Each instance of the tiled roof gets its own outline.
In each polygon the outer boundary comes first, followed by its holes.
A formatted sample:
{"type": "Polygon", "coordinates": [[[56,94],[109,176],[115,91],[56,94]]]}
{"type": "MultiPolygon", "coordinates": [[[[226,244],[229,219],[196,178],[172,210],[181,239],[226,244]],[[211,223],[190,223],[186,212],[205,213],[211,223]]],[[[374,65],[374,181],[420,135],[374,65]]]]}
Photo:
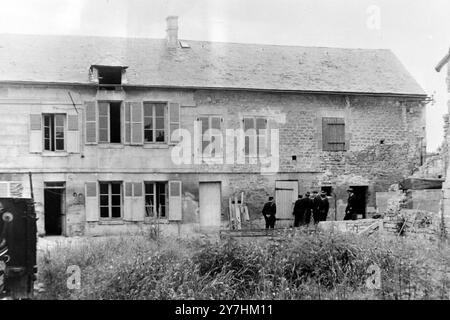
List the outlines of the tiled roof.
{"type": "Polygon", "coordinates": [[[425,95],[423,90],[391,51],[378,49],[352,49],[225,43],[183,40],[191,46],[170,51],[166,45],[166,40],[160,39],[94,37],[76,36],[0,35],[0,81],[24,81],[89,83],[88,71],[90,66],[105,61],[114,61],[128,67],[127,76],[129,85],[208,88],[230,88],[268,90],[337,92],[353,93],[425,95]]]}

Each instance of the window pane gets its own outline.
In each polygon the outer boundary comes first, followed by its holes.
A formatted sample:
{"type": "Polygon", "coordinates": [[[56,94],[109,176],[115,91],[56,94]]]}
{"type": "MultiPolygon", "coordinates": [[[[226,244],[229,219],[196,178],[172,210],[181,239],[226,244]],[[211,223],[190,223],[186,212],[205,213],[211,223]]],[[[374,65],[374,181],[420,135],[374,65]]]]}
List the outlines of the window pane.
{"type": "Polygon", "coordinates": [[[106,129],[108,128],[108,118],[106,117],[99,117],[99,128],[106,129]]]}
{"type": "Polygon", "coordinates": [[[165,105],[163,104],[155,104],[155,116],[158,117],[164,117],[164,109],[165,105]]]}
{"type": "Polygon", "coordinates": [[[106,206],[108,205],[108,201],[109,197],[106,195],[101,195],[100,198],[100,205],[102,206],[106,206]]]}
{"type": "Polygon", "coordinates": [[[120,183],[111,183],[111,186],[112,194],[118,194],[122,193],[120,191],[120,183]]]}
{"type": "Polygon", "coordinates": [[[56,150],[64,150],[64,140],[62,139],[56,139],[56,150]]]}
{"type": "Polygon", "coordinates": [[[145,193],[148,194],[153,194],[154,186],[153,188],[154,184],[152,183],[145,183],[145,193]]]}
{"type": "Polygon", "coordinates": [[[144,128],[147,129],[152,129],[153,127],[153,122],[151,117],[144,117],[144,128]]]}
{"type": "Polygon", "coordinates": [[[246,131],[250,129],[254,129],[255,128],[254,123],[254,119],[252,118],[244,118],[244,131],[246,131]]]}
{"type": "Polygon", "coordinates": [[[144,117],[152,117],[153,113],[153,104],[145,103],[144,104],[144,117]]]}
{"type": "Polygon", "coordinates": [[[100,116],[104,115],[108,115],[108,113],[109,103],[105,103],[101,102],[102,103],[98,103],[98,107],[99,113],[100,116]]]}
{"type": "Polygon", "coordinates": [[[50,141],[49,139],[45,139],[44,142],[44,149],[48,151],[50,150],[50,141]]]}
{"type": "Polygon", "coordinates": [[[50,124],[50,117],[48,116],[44,116],[44,126],[47,126],[47,128],[50,124]]]}
{"type": "Polygon", "coordinates": [[[209,118],[207,117],[201,117],[200,116],[199,121],[201,121],[202,133],[203,135],[209,128],[209,118]]]}
{"type": "Polygon", "coordinates": [[[56,127],[55,133],[55,137],[58,138],[64,138],[64,129],[60,127],[56,127]]]}
{"type": "Polygon", "coordinates": [[[64,115],[55,115],[55,126],[57,126],[64,127],[64,115]]]}
{"type": "Polygon", "coordinates": [[[156,133],[155,141],[160,142],[164,142],[164,130],[156,130],[155,135],[156,133]]]}
{"type": "Polygon", "coordinates": [[[166,184],[164,183],[157,183],[157,188],[158,188],[157,192],[162,194],[166,194],[165,193],[166,184]]]}
{"type": "Polygon", "coordinates": [[[120,206],[121,204],[121,196],[119,195],[115,195],[111,196],[112,205],[115,206],[120,206]]]}
{"type": "Polygon", "coordinates": [[[144,138],[146,142],[153,142],[153,130],[144,130],[144,138]]]}
{"type": "Polygon", "coordinates": [[[156,117],[155,122],[155,128],[158,129],[164,129],[164,118],[156,117]]]}
{"type": "Polygon", "coordinates": [[[112,218],[120,218],[121,216],[121,208],[119,207],[113,207],[111,208],[112,212],[112,218]]]}
{"type": "Polygon", "coordinates": [[[100,183],[100,194],[108,194],[108,184],[106,183],[100,183]]]}
{"type": "Polygon", "coordinates": [[[212,117],[211,120],[211,127],[212,129],[216,129],[220,130],[221,126],[221,118],[219,117],[212,117]]]}
{"type": "Polygon", "coordinates": [[[108,142],[108,131],[103,129],[102,129],[100,130],[99,131],[99,141],[102,142],[108,142]]]}
{"type": "Polygon", "coordinates": [[[100,207],[100,217],[103,218],[108,218],[109,216],[108,207],[100,207]]]}

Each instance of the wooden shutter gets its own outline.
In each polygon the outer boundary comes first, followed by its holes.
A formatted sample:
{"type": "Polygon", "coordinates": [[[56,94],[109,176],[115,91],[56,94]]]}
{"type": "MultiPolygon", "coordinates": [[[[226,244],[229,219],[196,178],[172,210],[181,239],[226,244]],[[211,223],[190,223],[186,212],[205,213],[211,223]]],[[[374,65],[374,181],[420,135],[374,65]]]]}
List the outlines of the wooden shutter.
{"type": "Polygon", "coordinates": [[[129,182],[125,182],[124,185],[124,202],[123,219],[128,221],[132,221],[133,213],[133,183],[129,182]]]}
{"type": "Polygon", "coordinates": [[[169,181],[169,212],[168,219],[172,221],[181,221],[182,219],[182,186],[181,181],[169,181]]]}
{"type": "Polygon", "coordinates": [[[42,124],[42,115],[40,114],[30,114],[29,135],[29,151],[32,153],[41,153],[43,149],[43,145],[42,124]]]}
{"type": "Polygon", "coordinates": [[[86,182],[85,185],[85,207],[86,221],[90,222],[95,221],[99,221],[99,213],[98,190],[98,183],[96,182],[86,182]]]}
{"type": "Polygon", "coordinates": [[[88,144],[97,144],[97,114],[96,103],[93,101],[92,101],[85,102],[85,143],[88,144]]]}
{"type": "Polygon", "coordinates": [[[67,118],[67,151],[70,153],[79,153],[80,151],[79,144],[79,119],[78,115],[68,115],[67,118]]]}
{"type": "Polygon", "coordinates": [[[176,131],[174,130],[180,129],[180,104],[178,103],[169,103],[168,111],[169,115],[169,143],[176,143],[180,141],[180,139],[179,135],[175,136],[171,136],[176,131]]]}
{"type": "Polygon", "coordinates": [[[130,144],[131,142],[131,102],[125,102],[124,113],[124,143],[126,144],[130,144]]]}
{"type": "Polygon", "coordinates": [[[344,118],[331,118],[327,117],[322,119],[322,142],[324,151],[346,151],[345,134],[345,122],[344,118]]]}
{"type": "Polygon", "coordinates": [[[131,124],[130,122],[131,130],[131,144],[138,145],[142,145],[143,143],[143,108],[142,103],[138,102],[131,102],[130,104],[131,118],[131,124]]]}
{"type": "Polygon", "coordinates": [[[133,207],[132,220],[135,221],[144,221],[145,211],[145,200],[143,192],[143,184],[140,182],[136,182],[134,183],[133,184],[133,207]]]}

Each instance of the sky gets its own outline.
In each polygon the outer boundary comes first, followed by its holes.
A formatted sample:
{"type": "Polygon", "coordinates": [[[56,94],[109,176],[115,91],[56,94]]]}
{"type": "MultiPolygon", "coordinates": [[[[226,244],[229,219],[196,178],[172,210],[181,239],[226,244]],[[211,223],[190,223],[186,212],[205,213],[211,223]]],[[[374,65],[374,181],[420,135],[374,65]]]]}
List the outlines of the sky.
{"type": "Polygon", "coordinates": [[[439,74],[433,69],[450,48],[450,0],[444,0],[167,0],[0,0],[0,33],[45,34],[64,34],[133,37],[164,38],[166,26],[165,17],[171,15],[179,15],[179,35],[181,39],[288,45],[360,48],[380,48],[392,50],[422,87],[427,94],[434,97],[434,102],[427,105],[427,149],[431,152],[435,151],[443,141],[443,116],[447,111],[446,67],[439,74]]]}

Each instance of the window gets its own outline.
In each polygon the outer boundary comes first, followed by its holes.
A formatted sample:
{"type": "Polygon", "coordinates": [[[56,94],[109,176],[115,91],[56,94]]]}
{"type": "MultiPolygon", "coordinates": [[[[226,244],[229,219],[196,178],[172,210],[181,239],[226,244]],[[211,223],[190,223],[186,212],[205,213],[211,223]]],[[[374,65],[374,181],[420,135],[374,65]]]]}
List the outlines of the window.
{"type": "Polygon", "coordinates": [[[149,143],[156,142],[163,142],[165,141],[166,103],[144,103],[144,136],[145,142],[149,143]]]}
{"type": "Polygon", "coordinates": [[[49,151],[64,151],[65,149],[64,137],[65,133],[65,115],[61,114],[43,114],[44,126],[44,150],[49,151]]]}
{"type": "Polygon", "coordinates": [[[99,182],[100,194],[100,217],[106,219],[117,219],[121,218],[122,214],[122,182],[99,182]]]}
{"type": "Polygon", "coordinates": [[[267,119],[262,117],[244,117],[243,122],[244,122],[245,144],[245,156],[267,156],[267,119]]]}
{"type": "Polygon", "coordinates": [[[121,143],[121,102],[98,102],[98,132],[99,142],[106,143],[121,143]]]}
{"type": "Polygon", "coordinates": [[[99,85],[105,87],[106,89],[110,88],[113,89],[118,85],[120,86],[122,83],[122,72],[123,68],[121,67],[102,67],[98,66],[97,68],[98,74],[99,85]]]}
{"type": "Polygon", "coordinates": [[[145,207],[146,217],[155,217],[166,218],[167,199],[166,195],[167,195],[167,182],[145,182],[145,207]]]}
{"type": "Polygon", "coordinates": [[[201,122],[201,147],[203,157],[211,157],[220,156],[222,152],[223,145],[221,126],[222,118],[219,116],[202,116],[197,119],[201,122]],[[211,145],[210,149],[207,147],[211,145]],[[219,142],[216,142],[218,138],[219,142]]]}
{"type": "Polygon", "coordinates": [[[345,134],[345,122],[344,118],[332,118],[326,117],[328,118],[322,118],[322,137],[323,151],[346,151],[345,134]]]}

